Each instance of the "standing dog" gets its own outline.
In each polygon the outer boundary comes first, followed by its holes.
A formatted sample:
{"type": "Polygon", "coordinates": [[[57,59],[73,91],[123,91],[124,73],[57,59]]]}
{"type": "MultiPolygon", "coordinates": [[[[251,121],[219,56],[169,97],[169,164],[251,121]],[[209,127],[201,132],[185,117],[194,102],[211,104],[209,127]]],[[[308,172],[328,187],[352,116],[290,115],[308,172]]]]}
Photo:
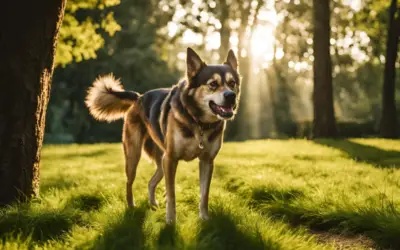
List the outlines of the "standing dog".
{"type": "Polygon", "coordinates": [[[141,156],[142,150],[156,163],[157,169],[148,184],[148,189],[150,204],[155,207],[159,206],[155,197],[155,188],[165,175],[166,195],[166,223],[173,223],[176,219],[175,184],[176,171],[179,160],[190,161],[199,157],[200,185],[200,194],[199,215],[201,219],[208,220],[208,201],[209,191],[214,165],[214,160],[222,145],[226,120],[232,120],[238,108],[240,93],[240,83],[237,60],[232,50],[229,51],[227,58],[223,64],[215,65],[207,65],[192,49],[188,47],[186,60],[187,68],[187,77],[171,88],[154,89],[143,94],[131,91],[124,91],[119,81],[111,75],[97,78],[89,90],[86,99],[86,104],[92,116],[98,120],[110,122],[124,117],[123,138],[127,179],[126,188],[126,197],[128,206],[133,207],[134,203],[132,191],[132,185],[135,179],[137,166],[141,156]]]}

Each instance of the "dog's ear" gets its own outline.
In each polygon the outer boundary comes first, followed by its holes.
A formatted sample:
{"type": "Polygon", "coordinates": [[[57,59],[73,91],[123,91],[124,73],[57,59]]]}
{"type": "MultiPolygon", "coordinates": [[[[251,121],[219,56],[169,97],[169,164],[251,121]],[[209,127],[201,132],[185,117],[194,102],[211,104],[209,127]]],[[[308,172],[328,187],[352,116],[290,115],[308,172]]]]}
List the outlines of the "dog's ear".
{"type": "Polygon", "coordinates": [[[235,55],[232,49],[230,49],[228,53],[228,55],[226,61],[223,63],[229,65],[234,69],[237,70],[238,68],[238,63],[235,55]]]}
{"type": "Polygon", "coordinates": [[[186,60],[187,66],[187,73],[189,78],[191,78],[193,77],[206,65],[195,51],[189,47],[188,49],[187,47],[187,56],[186,60]]]}

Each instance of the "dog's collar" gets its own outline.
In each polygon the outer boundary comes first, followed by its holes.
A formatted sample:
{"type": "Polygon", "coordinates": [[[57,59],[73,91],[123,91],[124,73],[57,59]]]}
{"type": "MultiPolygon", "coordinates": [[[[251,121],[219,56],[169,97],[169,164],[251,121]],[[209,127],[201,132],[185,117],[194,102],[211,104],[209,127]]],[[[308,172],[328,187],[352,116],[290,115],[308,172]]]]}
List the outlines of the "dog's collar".
{"type": "MultiPolygon", "coordinates": [[[[201,121],[191,114],[190,110],[187,110],[187,111],[189,115],[196,124],[197,125],[199,129],[199,133],[200,137],[198,138],[199,142],[199,148],[202,149],[204,148],[204,143],[203,139],[204,133],[204,129],[208,129],[212,127],[221,123],[223,121],[217,121],[213,123],[202,123],[201,121]]],[[[195,133],[194,133],[195,135],[197,134],[195,133]]]]}

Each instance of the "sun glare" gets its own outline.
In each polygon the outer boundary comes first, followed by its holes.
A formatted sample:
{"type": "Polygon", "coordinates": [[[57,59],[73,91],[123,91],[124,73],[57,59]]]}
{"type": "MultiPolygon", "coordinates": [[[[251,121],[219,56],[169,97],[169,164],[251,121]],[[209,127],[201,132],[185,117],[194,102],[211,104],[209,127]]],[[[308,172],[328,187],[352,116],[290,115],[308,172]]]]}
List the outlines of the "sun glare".
{"type": "MultiPolygon", "coordinates": [[[[283,50],[278,47],[275,55],[274,54],[274,50],[275,36],[274,38],[275,29],[278,24],[280,19],[273,7],[274,6],[267,6],[268,8],[260,10],[260,12],[257,17],[257,24],[252,32],[249,42],[251,46],[251,50],[247,51],[244,49],[240,52],[242,56],[250,56],[252,61],[259,65],[262,65],[262,68],[268,67],[275,56],[279,59],[283,57],[283,50]]],[[[191,30],[188,29],[183,32],[182,41],[183,44],[194,44],[199,45],[204,43],[206,50],[217,50],[220,46],[220,35],[217,30],[213,32],[209,30],[205,36],[195,33],[191,30]]],[[[174,21],[168,24],[168,35],[172,37],[178,32],[177,20],[183,18],[183,10],[178,10],[174,17],[174,21]]],[[[229,41],[230,41],[229,47],[237,51],[238,47],[238,36],[237,31],[233,30],[229,41]]],[[[220,26],[219,20],[214,20],[216,27],[220,26]]],[[[210,19],[212,17],[203,17],[206,19],[210,19]]]]}
{"type": "Polygon", "coordinates": [[[261,62],[265,60],[270,61],[273,59],[274,53],[274,37],[273,32],[274,34],[273,28],[269,26],[257,26],[255,29],[253,34],[251,38],[251,55],[253,59],[257,61],[261,61],[261,62]]]}

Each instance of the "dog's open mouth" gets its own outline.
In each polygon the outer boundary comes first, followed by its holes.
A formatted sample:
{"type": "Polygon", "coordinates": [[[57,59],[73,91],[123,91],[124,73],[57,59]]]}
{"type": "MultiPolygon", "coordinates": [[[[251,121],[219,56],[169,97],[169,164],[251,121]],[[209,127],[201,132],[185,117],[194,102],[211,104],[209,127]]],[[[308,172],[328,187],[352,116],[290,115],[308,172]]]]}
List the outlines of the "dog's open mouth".
{"type": "Polygon", "coordinates": [[[232,106],[221,106],[216,104],[215,102],[211,101],[210,100],[209,105],[214,114],[218,115],[224,118],[231,118],[233,115],[233,111],[234,107],[232,106]]]}

